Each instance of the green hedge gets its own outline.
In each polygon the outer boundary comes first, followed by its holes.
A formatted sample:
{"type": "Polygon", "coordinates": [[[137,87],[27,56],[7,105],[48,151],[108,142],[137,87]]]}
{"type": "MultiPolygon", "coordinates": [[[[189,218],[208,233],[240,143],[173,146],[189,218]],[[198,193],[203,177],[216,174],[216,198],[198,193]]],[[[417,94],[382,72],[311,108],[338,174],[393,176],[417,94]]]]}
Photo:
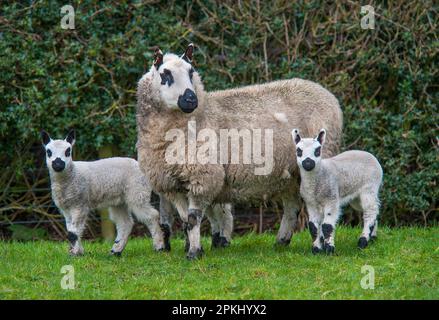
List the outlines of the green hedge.
{"type": "MultiPolygon", "coordinates": [[[[197,44],[195,63],[208,90],[220,89],[293,77],[307,78],[323,84],[340,99],[345,117],[344,149],[363,149],[374,153],[383,165],[385,178],[382,194],[382,220],[391,225],[436,223],[438,215],[436,200],[439,196],[437,178],[439,172],[437,127],[438,121],[438,90],[437,40],[438,16],[433,1],[415,2],[393,1],[386,4],[372,3],[377,14],[374,31],[360,29],[360,7],[354,2],[343,1],[331,4],[322,1],[278,1],[275,5],[270,1],[226,1],[223,5],[213,1],[178,2],[154,1],[150,4],[119,2],[82,1],[73,3],[76,10],[76,30],[63,30],[60,26],[62,1],[24,1],[2,5],[0,19],[0,134],[2,171],[0,175],[0,207],[21,200],[10,191],[31,185],[42,186],[26,180],[41,178],[45,175],[30,175],[33,169],[44,167],[38,132],[43,127],[55,137],[63,137],[71,126],[78,130],[76,158],[96,159],[98,148],[109,144],[117,146],[120,154],[134,156],[136,135],[135,116],[135,93],[137,81],[150,65],[153,46],[158,45],[165,51],[182,52],[189,41],[197,44]]],[[[2,217],[10,220],[15,211],[5,210],[2,217]]],[[[37,201],[29,197],[29,206],[37,201]]],[[[31,209],[29,215],[39,215],[31,209]]]]}

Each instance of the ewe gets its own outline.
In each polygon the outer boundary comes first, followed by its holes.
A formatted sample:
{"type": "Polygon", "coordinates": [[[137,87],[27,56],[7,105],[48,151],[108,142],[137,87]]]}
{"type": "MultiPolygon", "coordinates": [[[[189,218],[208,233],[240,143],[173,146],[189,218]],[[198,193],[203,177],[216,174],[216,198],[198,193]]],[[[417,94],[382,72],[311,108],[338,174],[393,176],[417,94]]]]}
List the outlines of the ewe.
{"type": "Polygon", "coordinates": [[[159,224],[159,213],[150,204],[151,189],[136,160],[128,158],[109,158],[91,162],[77,161],[72,161],[72,149],[75,142],[75,136],[74,131],[70,131],[67,137],[63,140],[52,140],[47,132],[42,131],[41,136],[46,152],[46,161],[50,176],[51,183],[52,197],[56,205],[65,217],[70,245],[69,252],[73,255],[82,255],[84,250],[81,244],[81,238],[86,222],[87,217],[91,210],[99,208],[109,208],[111,220],[116,224],[117,236],[111,252],[115,255],[120,255],[125,247],[133,225],[133,220],[130,214],[131,211],[136,218],[147,226],[152,236],[154,248],[159,251],[167,249],[169,240],[165,239],[159,224]]]}
{"type": "Polygon", "coordinates": [[[200,239],[200,225],[205,209],[217,203],[283,201],[284,213],[277,239],[280,244],[289,244],[301,204],[299,194],[299,178],[295,156],[291,152],[291,129],[299,127],[306,135],[324,126],[330,130],[325,156],[335,155],[339,149],[342,127],[342,113],[337,99],[328,91],[316,83],[300,79],[291,79],[227,90],[205,93],[200,77],[191,64],[193,49],[192,43],[181,57],[174,54],[163,55],[157,48],[154,63],[149,71],[139,80],[137,93],[138,103],[137,109],[138,155],[140,167],[149,179],[154,191],[162,193],[174,204],[187,227],[189,243],[188,259],[196,258],[202,254],[200,239]],[[232,146],[229,148],[229,137],[232,146]]]}
{"type": "Polygon", "coordinates": [[[323,128],[316,138],[301,138],[298,129],[293,129],[292,134],[295,143],[297,160],[300,170],[301,179],[300,192],[305,202],[309,216],[309,228],[313,242],[312,252],[315,254],[323,250],[327,253],[333,253],[335,249],[334,240],[336,223],[341,213],[341,207],[348,203],[356,210],[363,212],[364,227],[358,243],[359,248],[365,248],[370,239],[376,238],[377,230],[377,218],[379,211],[379,204],[378,193],[382,182],[383,172],[378,160],[370,153],[362,151],[347,151],[331,158],[322,159],[321,155],[326,136],[326,132],[323,128]]]}

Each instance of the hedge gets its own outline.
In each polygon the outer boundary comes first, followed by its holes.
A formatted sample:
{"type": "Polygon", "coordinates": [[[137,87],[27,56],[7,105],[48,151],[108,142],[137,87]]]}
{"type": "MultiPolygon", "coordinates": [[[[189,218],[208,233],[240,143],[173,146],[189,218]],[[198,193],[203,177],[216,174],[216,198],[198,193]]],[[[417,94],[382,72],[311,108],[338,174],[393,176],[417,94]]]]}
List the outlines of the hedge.
{"type": "Polygon", "coordinates": [[[135,94],[137,81],[150,65],[152,58],[152,46],[159,45],[164,51],[181,52],[190,41],[196,43],[195,66],[202,76],[207,91],[294,77],[309,79],[321,83],[339,98],[344,112],[344,134],[343,149],[363,149],[375,154],[383,166],[385,175],[381,196],[383,222],[390,225],[422,224],[437,224],[438,212],[436,200],[439,196],[437,178],[439,172],[438,149],[438,42],[437,38],[438,20],[437,8],[432,1],[408,1],[371,2],[376,14],[375,29],[361,29],[360,5],[352,1],[329,2],[319,1],[192,1],[105,2],[86,0],[71,3],[75,9],[75,30],[64,30],[60,26],[62,1],[20,1],[2,5],[0,19],[0,134],[2,170],[0,174],[0,221],[9,222],[19,219],[54,219],[57,213],[51,210],[47,173],[44,169],[44,156],[39,140],[39,132],[42,127],[56,137],[63,137],[69,128],[76,127],[78,135],[75,157],[79,159],[96,159],[100,148],[110,145],[116,146],[120,155],[135,156],[136,127],[135,122],[135,94]]]}

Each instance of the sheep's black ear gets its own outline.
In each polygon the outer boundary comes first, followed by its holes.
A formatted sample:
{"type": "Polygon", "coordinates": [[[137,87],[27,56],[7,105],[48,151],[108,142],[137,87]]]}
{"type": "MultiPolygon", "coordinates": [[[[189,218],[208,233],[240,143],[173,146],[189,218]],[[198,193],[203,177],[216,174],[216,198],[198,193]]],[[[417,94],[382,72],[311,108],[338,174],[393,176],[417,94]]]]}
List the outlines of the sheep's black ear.
{"type": "Polygon", "coordinates": [[[301,138],[299,134],[299,130],[297,129],[293,129],[292,131],[292,135],[293,139],[296,144],[300,142],[301,138]]]}
{"type": "Polygon", "coordinates": [[[187,47],[184,54],[183,54],[181,58],[187,62],[191,64],[192,64],[193,58],[194,44],[192,43],[190,43],[187,47]]]}
{"type": "Polygon", "coordinates": [[[72,145],[74,145],[76,136],[75,131],[73,128],[72,130],[70,130],[66,138],[65,137],[65,141],[69,142],[72,145]]]}
{"type": "Polygon", "coordinates": [[[162,64],[163,62],[163,54],[159,47],[155,47],[154,52],[154,66],[156,67],[157,71],[162,64]]]}
{"type": "Polygon", "coordinates": [[[41,130],[41,132],[40,133],[43,144],[44,145],[46,146],[50,141],[51,139],[49,135],[45,130],[41,130]]]}
{"type": "Polygon", "coordinates": [[[326,132],[325,129],[321,129],[316,139],[321,145],[323,145],[325,141],[326,136],[326,132]]]}

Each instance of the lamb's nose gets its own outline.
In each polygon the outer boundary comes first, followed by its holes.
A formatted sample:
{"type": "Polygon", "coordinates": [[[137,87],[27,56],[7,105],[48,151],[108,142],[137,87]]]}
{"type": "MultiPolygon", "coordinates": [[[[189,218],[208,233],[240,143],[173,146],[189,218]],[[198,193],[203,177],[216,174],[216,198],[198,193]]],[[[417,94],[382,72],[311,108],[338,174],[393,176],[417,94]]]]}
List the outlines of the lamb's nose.
{"type": "Polygon", "coordinates": [[[52,168],[57,172],[61,172],[65,167],[65,162],[61,160],[61,158],[57,157],[52,163],[52,168]]]}
{"type": "Polygon", "coordinates": [[[315,161],[308,157],[306,159],[302,161],[302,167],[307,171],[312,171],[310,170],[314,169],[315,165],[315,161]]]}

